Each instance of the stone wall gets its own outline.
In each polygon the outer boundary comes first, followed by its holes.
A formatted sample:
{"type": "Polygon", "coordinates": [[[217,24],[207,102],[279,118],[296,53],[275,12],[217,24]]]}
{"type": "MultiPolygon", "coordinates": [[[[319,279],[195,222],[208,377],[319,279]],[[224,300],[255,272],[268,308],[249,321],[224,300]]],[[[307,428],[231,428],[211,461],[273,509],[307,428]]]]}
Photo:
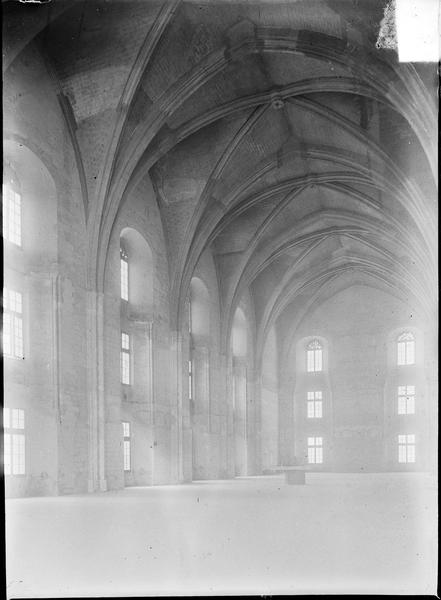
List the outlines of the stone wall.
{"type": "Polygon", "coordinates": [[[262,472],[269,471],[273,467],[279,463],[278,456],[278,369],[277,343],[275,329],[272,328],[266,341],[262,361],[261,392],[261,450],[262,472]]]}
{"type": "Polygon", "coordinates": [[[166,249],[156,199],[147,176],[138,186],[119,211],[112,233],[107,256],[104,296],[104,359],[105,381],[104,387],[106,431],[106,476],[108,489],[120,488],[125,485],[145,485],[168,483],[173,479],[173,466],[178,457],[171,454],[172,437],[176,435],[176,390],[170,386],[171,354],[170,348],[168,266],[166,249]],[[131,339],[132,380],[130,385],[122,385],[120,377],[121,331],[129,332],[131,339]],[[121,301],[120,274],[120,239],[121,235],[128,246],[129,280],[129,303],[121,301]],[[123,473],[122,421],[128,421],[131,425],[132,468],[130,473],[123,473]],[[136,282],[132,279],[146,276],[144,293],[150,299],[139,312],[133,304],[130,291],[136,282]],[[140,253],[139,269],[135,271],[133,261],[137,245],[129,240],[137,235],[151,257],[150,261],[140,253]]]}
{"type": "MultiPolygon", "coordinates": [[[[200,258],[194,274],[205,286],[208,292],[209,312],[209,334],[202,340],[193,339],[192,344],[193,361],[195,366],[194,376],[195,380],[194,401],[194,408],[191,416],[192,432],[192,461],[193,479],[214,479],[226,474],[226,459],[225,450],[222,445],[222,436],[225,436],[226,426],[225,379],[225,362],[220,352],[220,327],[219,292],[215,265],[210,251],[205,251],[200,258]],[[198,398],[198,392],[204,396],[198,398]]],[[[189,344],[185,344],[187,351],[187,365],[189,344]]]]}
{"type": "Polygon", "coordinates": [[[360,472],[367,471],[409,469],[426,469],[428,464],[426,439],[429,428],[428,415],[431,402],[426,385],[427,376],[425,363],[424,322],[418,314],[397,298],[368,286],[356,285],[340,291],[310,312],[297,329],[290,358],[285,364],[285,368],[293,367],[291,386],[282,391],[294,403],[290,458],[307,462],[307,436],[323,436],[324,460],[316,469],[360,472]],[[417,359],[415,366],[396,366],[396,340],[398,333],[407,330],[415,331],[417,359]],[[417,437],[417,460],[415,464],[398,464],[398,433],[415,433],[417,437]],[[397,415],[397,386],[413,383],[416,387],[416,415],[397,415]],[[306,343],[313,336],[323,343],[323,372],[309,374],[306,369],[306,343]],[[307,390],[323,392],[323,418],[306,418],[307,390]]]}
{"type": "Polygon", "coordinates": [[[12,172],[22,194],[22,246],[18,247],[5,240],[5,286],[23,293],[24,360],[4,357],[5,406],[25,410],[26,475],[6,477],[6,495],[50,494],[87,491],[88,426],[85,381],[85,215],[74,155],[67,129],[52,80],[39,53],[31,46],[17,58],[5,75],[4,110],[4,149],[5,181],[12,172]]]}
{"type": "MultiPolygon", "coordinates": [[[[5,241],[5,286],[23,295],[24,359],[5,357],[5,407],[25,410],[26,475],[6,476],[6,495],[61,494],[257,474],[297,458],[304,461],[308,434],[325,438],[323,469],[359,471],[402,468],[423,468],[435,462],[427,451],[436,441],[436,373],[434,335],[414,308],[384,291],[365,285],[365,257],[371,257],[383,289],[400,289],[387,256],[395,251],[404,270],[403,285],[420,267],[398,242],[401,235],[412,251],[414,226],[409,217],[426,214],[418,204],[400,205],[407,196],[373,192],[373,198],[364,195],[370,179],[350,191],[356,201],[349,207],[347,194],[309,184],[278,213],[279,190],[248,205],[242,195],[277,183],[275,172],[256,174],[267,159],[283,173],[309,174],[309,161],[289,162],[290,149],[278,143],[292,133],[288,118],[294,109],[290,103],[283,112],[258,109],[230,116],[181,140],[182,130],[174,137],[172,124],[198,113],[210,95],[200,79],[203,102],[196,106],[196,87],[186,101],[184,81],[179,83],[183,112],[174,109],[171,65],[178,65],[173,31],[184,31],[178,22],[160,40],[159,29],[168,22],[157,23],[158,47],[153,44],[150,68],[133,63],[137,48],[128,43],[123,67],[98,97],[96,92],[115,67],[110,57],[116,46],[106,34],[106,53],[95,64],[73,36],[66,43],[67,55],[57,54],[58,38],[70,21],[46,31],[44,37],[21,52],[5,73],[4,99],[5,179],[19,188],[23,203],[23,247],[5,241]],[[169,297],[189,275],[202,281],[208,292],[209,327],[202,340],[191,339],[185,309],[186,298],[169,297]],[[415,330],[419,359],[414,368],[400,369],[394,364],[394,336],[402,328],[415,330]],[[247,322],[247,351],[242,355],[231,351],[228,304],[238,302],[247,322]],[[120,238],[128,244],[132,278],[139,278],[139,298],[123,304],[120,292],[120,238]],[[312,376],[304,370],[304,344],[315,335],[324,341],[325,370],[312,376]],[[413,467],[396,465],[396,436],[416,430],[418,460],[413,467]],[[418,414],[404,418],[395,415],[397,385],[416,383],[418,414]],[[338,293],[324,283],[319,305],[308,290],[322,281],[330,255],[333,269],[345,270],[348,278],[338,293]],[[121,331],[131,334],[132,380],[128,386],[120,382],[121,331]],[[310,423],[305,414],[305,396],[312,386],[323,391],[324,418],[310,423]],[[131,423],[131,469],[124,471],[122,420],[131,423]],[[195,362],[193,404],[188,394],[188,364],[191,354],[195,362]],[[303,229],[312,233],[313,253],[300,243],[303,229]],[[138,114],[135,89],[150,93],[138,114]],[[380,227],[382,216],[386,228],[397,220],[402,225],[388,236],[380,227]],[[158,135],[144,161],[137,163],[156,131],[158,135]],[[158,68],[162,51],[170,57],[167,68],[158,68]],[[298,277],[299,293],[291,298],[291,282],[298,277]],[[333,233],[347,226],[349,242],[333,233]],[[240,298],[233,297],[233,281],[239,284],[240,298]],[[383,238],[387,244],[382,250],[374,245],[383,238]],[[296,307],[291,311],[282,294],[296,307]]],[[[359,166],[372,168],[372,177],[387,173],[384,159],[356,135],[338,130],[323,139],[320,132],[340,117],[299,116],[300,106],[294,110],[305,134],[302,143],[324,146],[328,159],[316,162],[314,176],[336,178],[334,170],[349,162],[343,180],[349,182],[359,166]],[[342,146],[349,154],[357,149],[354,163],[342,155],[329,172],[333,151],[342,146]]],[[[328,107],[357,122],[360,106],[347,94],[344,103],[339,94],[330,98],[328,107]]],[[[145,28],[129,20],[115,23],[115,36],[134,30],[139,45],[145,28]]],[[[385,144],[378,130],[390,113],[375,113],[368,132],[385,144]]],[[[234,60],[225,72],[226,91],[242,77],[234,60]]],[[[427,171],[418,150],[416,158],[422,189],[431,198],[432,184],[424,187],[427,171]]],[[[412,156],[411,149],[399,164],[407,172],[412,156]]],[[[89,52],[103,50],[91,33],[89,52]]],[[[143,22],[150,25],[157,14],[152,6],[143,22]]],[[[414,287],[423,306],[425,285],[414,287]]],[[[398,122],[385,134],[395,140],[398,122]]],[[[249,72],[250,93],[257,92],[249,72]]],[[[425,259],[425,245],[416,256],[425,259]]],[[[296,75],[303,77],[306,62],[296,75]]],[[[244,64],[254,64],[253,54],[244,64]]]]}

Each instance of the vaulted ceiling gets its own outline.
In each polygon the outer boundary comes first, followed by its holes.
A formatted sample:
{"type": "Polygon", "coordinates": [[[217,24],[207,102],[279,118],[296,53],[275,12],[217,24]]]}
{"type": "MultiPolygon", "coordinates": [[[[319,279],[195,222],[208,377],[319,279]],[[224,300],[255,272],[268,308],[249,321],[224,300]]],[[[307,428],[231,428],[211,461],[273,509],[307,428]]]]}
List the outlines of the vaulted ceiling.
{"type": "Polygon", "coordinates": [[[105,248],[117,211],[132,189],[145,177],[150,177],[156,193],[167,240],[174,315],[187,292],[191,275],[203,251],[210,247],[215,258],[224,319],[230,323],[244,291],[251,290],[261,339],[281,314],[294,306],[299,313],[338,282],[344,285],[362,279],[412,301],[427,311],[433,310],[436,275],[436,66],[399,64],[396,51],[376,48],[385,0],[259,0],[224,1],[96,0],[90,1],[59,0],[30,8],[24,19],[19,3],[5,2],[5,68],[30,43],[43,55],[72,122],[83,186],[92,253],[96,254],[99,277],[100,248],[105,248]]]}

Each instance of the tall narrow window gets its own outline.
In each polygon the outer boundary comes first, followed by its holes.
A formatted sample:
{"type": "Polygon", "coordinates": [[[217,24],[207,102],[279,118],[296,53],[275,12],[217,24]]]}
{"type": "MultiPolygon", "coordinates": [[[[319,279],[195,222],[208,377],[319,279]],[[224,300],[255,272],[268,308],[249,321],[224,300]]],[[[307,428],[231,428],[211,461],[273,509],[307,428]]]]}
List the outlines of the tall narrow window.
{"type": "Polygon", "coordinates": [[[23,334],[22,305],[22,294],[16,291],[4,288],[3,293],[4,310],[3,317],[3,351],[4,355],[19,358],[23,358],[23,334]]]}
{"type": "Polygon", "coordinates": [[[121,361],[121,381],[123,384],[130,385],[131,381],[130,380],[130,337],[127,333],[121,332],[121,351],[120,355],[121,361]]]}
{"type": "Polygon", "coordinates": [[[323,437],[308,437],[308,463],[313,464],[319,464],[323,463],[323,437]]]}
{"type": "Polygon", "coordinates": [[[190,337],[191,337],[192,331],[192,312],[191,301],[189,300],[187,304],[188,316],[188,332],[190,337]]]}
{"type": "Polygon", "coordinates": [[[307,349],[307,372],[318,372],[322,371],[323,366],[322,353],[322,346],[318,340],[313,340],[308,344],[307,349]]]}
{"type": "Polygon", "coordinates": [[[194,407],[192,406],[193,400],[193,368],[192,345],[192,326],[191,307],[191,303],[189,300],[187,305],[188,311],[188,325],[189,341],[189,345],[188,352],[189,350],[188,368],[188,396],[190,403],[190,411],[194,407]]]}
{"type": "Polygon", "coordinates": [[[397,365],[411,365],[415,363],[415,338],[413,334],[409,332],[405,332],[398,337],[397,346],[397,365]]]}
{"type": "Polygon", "coordinates": [[[130,422],[122,422],[123,430],[123,455],[124,471],[131,471],[131,441],[130,422]]]}
{"type": "Polygon", "coordinates": [[[3,413],[4,439],[4,471],[5,475],[25,475],[25,432],[24,411],[21,409],[14,409],[4,408],[3,413]]]}
{"type": "Polygon", "coordinates": [[[21,247],[22,242],[21,219],[21,198],[20,194],[16,192],[8,185],[3,185],[3,238],[21,247]]]}
{"type": "Polygon", "coordinates": [[[405,386],[398,386],[398,414],[415,414],[415,386],[411,385],[407,385],[405,386]]]}
{"type": "Polygon", "coordinates": [[[120,247],[120,260],[121,282],[121,298],[126,301],[130,300],[129,299],[129,273],[128,256],[124,249],[125,248],[120,247]]]}
{"type": "Polygon", "coordinates": [[[191,358],[188,362],[188,396],[190,401],[192,401],[193,397],[193,371],[192,362],[191,358]]]}
{"type": "Polygon", "coordinates": [[[415,434],[405,434],[403,435],[398,435],[398,463],[415,463],[416,456],[415,449],[415,434]]]}
{"type": "Polygon", "coordinates": [[[322,391],[313,391],[307,393],[307,414],[308,418],[322,418],[322,391]]]}

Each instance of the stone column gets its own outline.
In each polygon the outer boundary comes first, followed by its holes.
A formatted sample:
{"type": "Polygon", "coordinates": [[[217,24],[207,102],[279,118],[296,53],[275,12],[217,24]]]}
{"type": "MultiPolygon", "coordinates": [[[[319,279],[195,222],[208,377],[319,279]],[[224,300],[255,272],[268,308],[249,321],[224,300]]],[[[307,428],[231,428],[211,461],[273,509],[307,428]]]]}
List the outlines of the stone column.
{"type": "MultiPolygon", "coordinates": [[[[438,429],[436,416],[438,413],[438,395],[439,391],[438,386],[438,342],[436,333],[431,332],[427,337],[424,348],[425,362],[424,376],[427,383],[426,387],[427,391],[425,402],[424,410],[426,417],[424,425],[427,432],[426,449],[426,462],[425,467],[435,478],[438,470],[438,455],[436,451],[438,443],[438,429]]],[[[430,324],[435,326],[438,322],[436,314],[430,324]]],[[[433,326],[433,332],[437,329],[433,326]]]]}
{"type": "Polygon", "coordinates": [[[254,371],[252,379],[248,378],[250,382],[249,388],[251,393],[250,402],[253,406],[253,421],[254,425],[253,430],[253,474],[257,475],[262,473],[262,454],[261,450],[262,438],[262,421],[261,398],[261,376],[254,371]]]}
{"type": "Polygon", "coordinates": [[[209,473],[209,461],[211,455],[209,433],[210,428],[209,367],[209,350],[206,346],[194,346],[192,353],[193,373],[193,409],[192,420],[193,442],[193,478],[207,478],[209,473]]]}
{"type": "Polygon", "coordinates": [[[169,383],[169,392],[171,400],[170,408],[172,412],[173,432],[170,451],[171,455],[171,480],[182,482],[185,480],[184,467],[184,447],[183,396],[183,364],[182,337],[181,333],[177,331],[173,331],[170,336],[171,342],[171,354],[170,361],[171,367],[169,383]]]}
{"type": "Polygon", "coordinates": [[[154,481],[154,454],[155,448],[154,443],[155,439],[154,430],[155,425],[154,370],[153,336],[154,332],[154,325],[152,320],[144,319],[135,319],[129,318],[126,329],[132,337],[132,361],[133,379],[130,394],[130,400],[123,399],[121,408],[124,419],[132,422],[132,468],[130,472],[124,474],[125,485],[152,485],[154,481]]]}
{"type": "Polygon", "coordinates": [[[104,341],[103,304],[103,295],[92,291],[87,291],[87,375],[89,426],[89,462],[88,491],[105,491],[107,487],[105,472],[105,416],[104,393],[104,358],[103,345],[104,341]]]}
{"type": "Polygon", "coordinates": [[[147,375],[148,379],[147,386],[147,392],[148,396],[147,400],[149,411],[150,435],[150,479],[150,483],[153,484],[154,478],[154,449],[153,444],[154,438],[155,416],[154,378],[153,349],[153,321],[147,321],[145,325],[147,358],[146,363],[147,375]]]}
{"type": "Polygon", "coordinates": [[[254,475],[259,472],[260,454],[259,442],[260,418],[260,396],[258,393],[255,377],[255,372],[247,361],[246,368],[246,393],[247,421],[246,425],[247,431],[247,475],[254,475]]]}
{"type": "Polygon", "coordinates": [[[233,357],[233,407],[234,429],[234,441],[235,475],[243,476],[248,474],[248,416],[247,393],[247,366],[246,359],[241,357],[233,357]]]}
{"type": "Polygon", "coordinates": [[[281,383],[279,389],[279,416],[278,420],[279,424],[279,464],[291,464],[295,457],[294,436],[294,404],[292,391],[293,387],[292,382],[285,379],[281,383]]]}
{"type": "Polygon", "coordinates": [[[226,405],[226,413],[227,457],[227,471],[228,477],[235,477],[235,454],[234,421],[234,378],[232,357],[228,359],[226,370],[226,396],[227,400],[226,405]]]}
{"type": "Polygon", "coordinates": [[[193,448],[192,417],[190,409],[189,380],[189,362],[190,354],[189,345],[190,345],[188,333],[173,332],[171,336],[171,351],[176,360],[176,376],[177,380],[175,389],[176,401],[178,408],[178,431],[177,435],[179,449],[178,464],[178,474],[180,482],[190,482],[193,477],[193,448]]]}
{"type": "Polygon", "coordinates": [[[229,447],[228,428],[229,398],[227,370],[227,356],[221,353],[219,364],[219,375],[217,379],[218,384],[220,387],[218,410],[219,428],[219,477],[223,479],[229,477],[228,460],[228,451],[229,447]]]}
{"type": "Polygon", "coordinates": [[[60,326],[61,314],[60,291],[60,279],[57,273],[30,270],[25,276],[19,275],[22,296],[23,350],[23,361],[13,360],[11,365],[5,364],[4,395],[5,406],[18,406],[25,411],[26,459],[26,472],[21,481],[5,481],[8,494],[18,482],[27,495],[45,495],[61,493],[69,486],[69,491],[74,491],[71,480],[66,479],[66,463],[65,456],[72,457],[71,447],[62,444],[62,408],[69,416],[72,403],[66,407],[62,407],[60,377],[60,326]],[[49,454],[27,451],[44,439],[51,451],[49,454]]]}
{"type": "Polygon", "coordinates": [[[207,432],[209,432],[210,426],[210,400],[209,377],[209,351],[207,347],[203,346],[197,346],[193,348],[192,357],[193,365],[194,399],[194,416],[197,416],[197,423],[207,432]]]}

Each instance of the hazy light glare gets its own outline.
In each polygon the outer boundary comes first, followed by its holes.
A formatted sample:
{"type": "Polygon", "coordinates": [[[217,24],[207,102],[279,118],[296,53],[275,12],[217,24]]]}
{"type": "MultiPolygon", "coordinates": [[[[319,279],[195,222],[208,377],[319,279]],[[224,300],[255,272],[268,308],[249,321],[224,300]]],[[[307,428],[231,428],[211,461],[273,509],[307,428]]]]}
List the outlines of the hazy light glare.
{"type": "Polygon", "coordinates": [[[439,0],[396,0],[396,25],[398,45],[398,53],[400,62],[436,62],[440,59],[439,45],[440,5],[439,0]]]}

